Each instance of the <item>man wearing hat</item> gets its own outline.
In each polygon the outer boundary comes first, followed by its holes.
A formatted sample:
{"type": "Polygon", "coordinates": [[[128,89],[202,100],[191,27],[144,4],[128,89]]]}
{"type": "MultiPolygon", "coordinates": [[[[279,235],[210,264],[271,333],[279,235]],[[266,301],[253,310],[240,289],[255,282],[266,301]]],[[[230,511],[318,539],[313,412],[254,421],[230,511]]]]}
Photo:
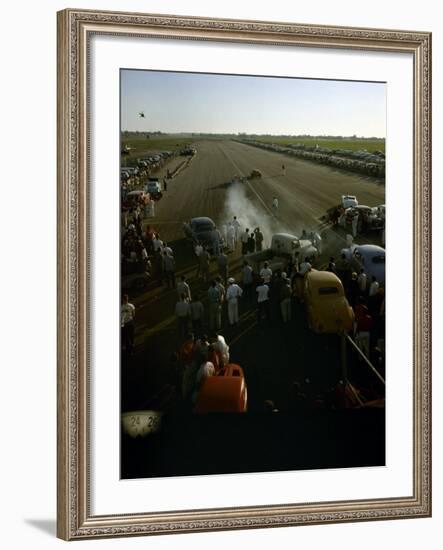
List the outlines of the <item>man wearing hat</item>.
{"type": "Polygon", "coordinates": [[[231,277],[228,280],[228,288],[226,294],[226,299],[228,306],[228,317],[230,325],[237,324],[239,319],[238,312],[238,300],[242,295],[243,292],[239,285],[235,284],[235,279],[231,277]]]}

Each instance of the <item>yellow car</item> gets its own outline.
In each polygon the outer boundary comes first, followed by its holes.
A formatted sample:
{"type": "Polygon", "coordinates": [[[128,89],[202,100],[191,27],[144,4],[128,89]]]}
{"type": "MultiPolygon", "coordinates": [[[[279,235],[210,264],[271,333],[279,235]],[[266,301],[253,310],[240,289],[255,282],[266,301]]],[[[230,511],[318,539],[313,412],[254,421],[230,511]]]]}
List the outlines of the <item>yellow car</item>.
{"type": "Polygon", "coordinates": [[[316,333],[340,333],[351,330],[354,322],[354,313],[345,296],[344,289],[341,281],[333,272],[312,270],[305,275],[304,286],[304,299],[306,304],[309,327],[316,333]]]}

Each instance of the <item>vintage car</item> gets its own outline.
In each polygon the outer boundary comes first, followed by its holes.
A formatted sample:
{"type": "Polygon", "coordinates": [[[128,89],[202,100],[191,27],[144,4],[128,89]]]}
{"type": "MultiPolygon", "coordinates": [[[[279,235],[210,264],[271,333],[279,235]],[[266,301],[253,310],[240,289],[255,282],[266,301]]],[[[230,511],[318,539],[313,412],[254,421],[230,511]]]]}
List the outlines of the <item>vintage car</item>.
{"type": "Polygon", "coordinates": [[[198,243],[205,247],[210,251],[213,251],[218,239],[220,249],[224,246],[224,240],[212,219],[208,217],[197,217],[192,219],[187,223],[183,223],[183,230],[185,235],[188,239],[192,240],[194,244],[198,243]]]}
{"type": "Polygon", "coordinates": [[[363,233],[367,231],[380,230],[384,228],[384,218],[381,217],[376,207],[371,207],[363,205],[357,205],[359,206],[350,207],[345,210],[344,214],[341,218],[341,224],[345,227],[352,224],[352,219],[358,214],[357,229],[357,233],[363,233]]]}
{"type": "Polygon", "coordinates": [[[262,177],[262,173],[257,169],[253,169],[250,174],[249,177],[249,179],[261,178],[262,177]]]}
{"type": "Polygon", "coordinates": [[[345,248],[340,252],[345,255],[349,262],[353,271],[359,273],[362,267],[365,271],[369,280],[374,275],[382,288],[385,284],[385,249],[379,246],[370,244],[366,244],[364,245],[354,245],[350,248],[345,248]]]}
{"type": "Polygon", "coordinates": [[[354,206],[358,206],[358,201],[355,195],[342,195],[341,200],[341,204],[344,209],[346,209],[354,206]]]}
{"type": "Polygon", "coordinates": [[[127,193],[123,206],[128,207],[134,207],[138,205],[141,206],[145,205],[150,201],[149,195],[144,192],[146,191],[140,190],[135,190],[127,193]]]}
{"type": "Polygon", "coordinates": [[[315,333],[341,333],[352,329],[354,320],[354,313],[345,296],[343,285],[340,279],[333,272],[312,270],[304,276],[304,299],[306,307],[309,326],[315,333]]]}
{"type": "Polygon", "coordinates": [[[302,238],[286,233],[277,233],[272,236],[271,247],[264,250],[248,254],[245,259],[257,270],[263,262],[267,261],[270,268],[274,271],[278,269],[284,269],[289,260],[293,260],[297,251],[301,262],[306,256],[311,259],[315,259],[320,253],[316,244],[321,242],[321,237],[317,234],[313,235],[313,238],[302,238]]]}
{"type": "Polygon", "coordinates": [[[242,368],[238,365],[231,363],[221,369],[217,375],[208,377],[203,382],[199,390],[194,410],[195,413],[242,413],[247,411],[247,388],[242,368]]]}
{"type": "Polygon", "coordinates": [[[161,185],[157,177],[149,177],[145,187],[145,190],[150,196],[153,200],[159,200],[162,196],[162,190],[161,185]]]}

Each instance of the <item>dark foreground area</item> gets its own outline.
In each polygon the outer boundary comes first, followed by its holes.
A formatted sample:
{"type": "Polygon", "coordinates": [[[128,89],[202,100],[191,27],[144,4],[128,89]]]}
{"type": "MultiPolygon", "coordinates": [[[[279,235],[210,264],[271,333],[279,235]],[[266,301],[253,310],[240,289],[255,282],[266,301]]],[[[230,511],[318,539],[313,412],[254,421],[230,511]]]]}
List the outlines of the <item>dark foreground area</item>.
{"type": "Polygon", "coordinates": [[[337,411],[315,411],[308,415],[304,414],[302,418],[296,414],[278,412],[264,413],[193,415],[173,414],[164,417],[161,432],[144,438],[133,439],[122,434],[122,479],[137,478],[296,470],[380,466],[385,465],[385,409],[369,408],[337,411]]]}

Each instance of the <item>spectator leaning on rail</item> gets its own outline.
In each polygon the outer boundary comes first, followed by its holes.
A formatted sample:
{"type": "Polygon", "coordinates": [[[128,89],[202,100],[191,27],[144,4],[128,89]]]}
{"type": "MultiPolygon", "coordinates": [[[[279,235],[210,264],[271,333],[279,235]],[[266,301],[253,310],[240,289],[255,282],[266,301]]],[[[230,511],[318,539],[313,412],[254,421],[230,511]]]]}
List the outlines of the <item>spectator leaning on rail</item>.
{"type": "Polygon", "coordinates": [[[235,283],[235,278],[228,278],[228,288],[226,294],[226,299],[228,306],[228,317],[230,325],[237,324],[239,320],[238,309],[238,301],[241,296],[243,292],[240,286],[235,283]]]}

